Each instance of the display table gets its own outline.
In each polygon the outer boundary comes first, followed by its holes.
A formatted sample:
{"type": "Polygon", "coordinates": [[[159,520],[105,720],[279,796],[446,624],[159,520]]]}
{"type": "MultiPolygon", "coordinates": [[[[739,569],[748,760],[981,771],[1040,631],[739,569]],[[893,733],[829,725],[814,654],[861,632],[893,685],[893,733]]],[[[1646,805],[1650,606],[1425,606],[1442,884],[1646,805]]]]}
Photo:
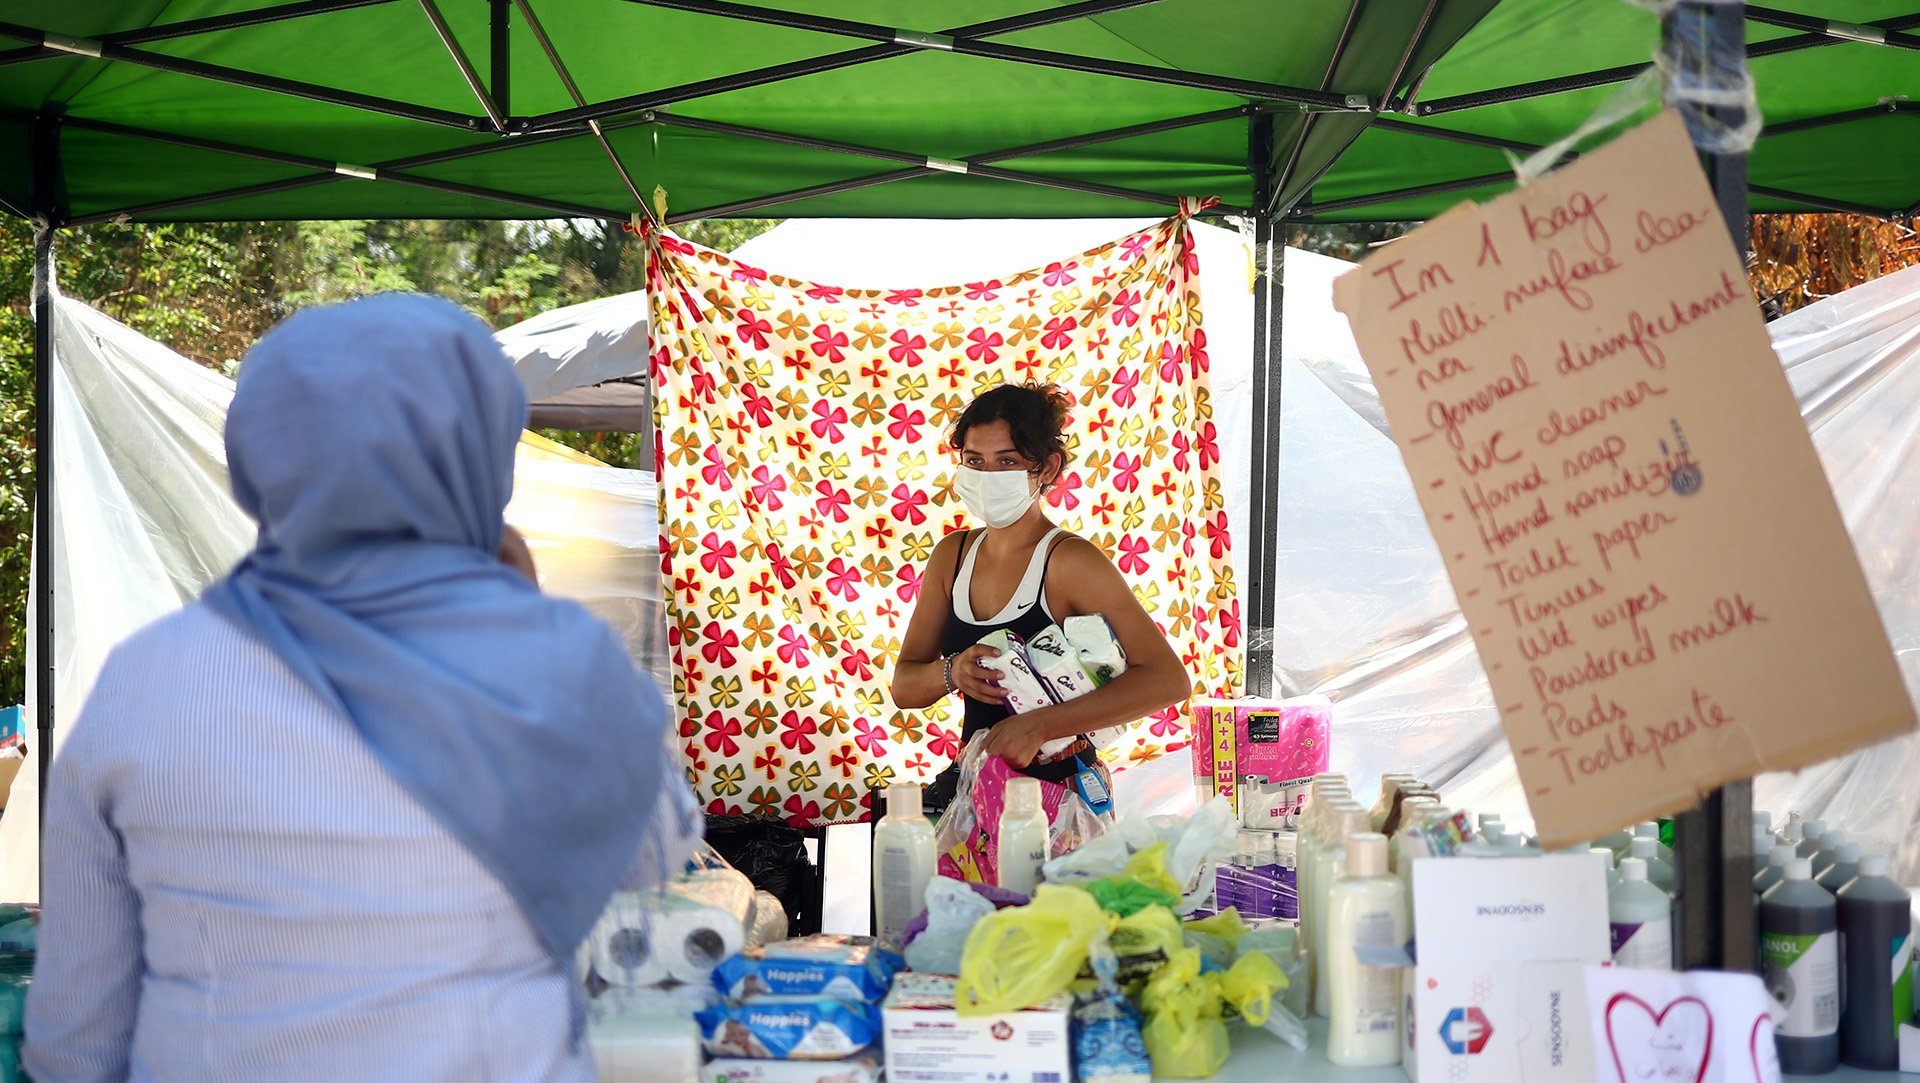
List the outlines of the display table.
{"type": "MultiPolygon", "coordinates": [[[[1279,1079],[1291,1083],[1408,1083],[1403,1068],[1350,1069],[1333,1066],[1325,1056],[1325,1021],[1311,1020],[1312,1044],[1306,1051],[1298,1051],[1264,1032],[1235,1028],[1232,1054],[1226,1066],[1213,1079],[1219,1083],[1271,1083],[1279,1079]]],[[[1902,1080],[1920,1080],[1920,1075],[1870,1072],[1844,1067],[1823,1077],[1786,1077],[1789,1081],[1802,1078],[1826,1080],[1835,1083],[1885,1083],[1902,1080]]]]}

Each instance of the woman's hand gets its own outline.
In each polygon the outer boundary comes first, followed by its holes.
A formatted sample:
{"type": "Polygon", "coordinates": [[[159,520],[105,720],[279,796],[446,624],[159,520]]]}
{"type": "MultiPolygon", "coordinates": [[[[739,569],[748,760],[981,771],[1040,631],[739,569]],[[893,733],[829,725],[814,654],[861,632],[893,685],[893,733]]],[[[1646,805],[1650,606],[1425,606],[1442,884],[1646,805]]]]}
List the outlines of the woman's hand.
{"type": "Polygon", "coordinates": [[[529,548],[524,538],[517,529],[509,524],[503,527],[501,547],[498,557],[502,563],[517,570],[537,586],[539,581],[536,567],[529,548]]]}
{"type": "Polygon", "coordinates": [[[952,657],[951,675],[954,686],[967,697],[983,703],[997,705],[1004,704],[1006,696],[997,679],[997,671],[984,666],[983,660],[999,657],[998,651],[977,643],[952,657]]]}
{"type": "Polygon", "coordinates": [[[988,732],[984,748],[986,754],[999,756],[1014,768],[1024,768],[1032,764],[1046,740],[1044,724],[1041,720],[1044,710],[1009,717],[994,724],[988,732]]]}

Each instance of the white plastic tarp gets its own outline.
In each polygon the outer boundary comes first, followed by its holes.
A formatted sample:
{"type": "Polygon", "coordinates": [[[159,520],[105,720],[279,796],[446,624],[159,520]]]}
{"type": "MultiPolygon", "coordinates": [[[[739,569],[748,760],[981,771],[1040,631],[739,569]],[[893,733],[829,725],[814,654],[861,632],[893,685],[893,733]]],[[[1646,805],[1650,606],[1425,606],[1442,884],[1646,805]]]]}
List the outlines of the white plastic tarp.
{"type": "MultiPolygon", "coordinates": [[[[233,383],[71,299],[56,300],[53,331],[56,482],[55,747],[64,738],[110,648],[134,630],[188,602],[251,546],[255,527],[230,498],[222,434],[233,383]]],[[[621,632],[637,662],[665,680],[664,618],[658,583],[658,526],[652,475],[603,466],[583,457],[522,444],[508,519],[526,533],[547,590],[578,599],[621,632]]],[[[35,746],[15,781],[0,823],[0,899],[28,902],[37,898],[38,784],[35,746]]]]}

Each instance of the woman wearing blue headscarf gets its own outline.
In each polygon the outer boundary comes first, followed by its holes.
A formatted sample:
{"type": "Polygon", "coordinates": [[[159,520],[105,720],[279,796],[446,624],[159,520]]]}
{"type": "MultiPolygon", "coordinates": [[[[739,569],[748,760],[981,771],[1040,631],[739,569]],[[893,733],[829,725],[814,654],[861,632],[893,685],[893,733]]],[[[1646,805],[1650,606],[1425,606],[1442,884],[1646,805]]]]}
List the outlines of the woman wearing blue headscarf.
{"type": "Polygon", "coordinates": [[[114,651],[51,770],[40,957],[28,1007],[26,1065],[40,1083],[131,1079],[291,1083],[592,1080],[571,958],[610,894],[623,879],[656,880],[685,856],[698,829],[697,811],[667,748],[663,701],[609,630],[577,605],[547,597],[507,560],[522,552],[502,522],[527,401],[508,361],[483,325],[447,302],[395,294],[295,315],[248,354],[226,424],[234,496],[260,526],[255,549],[195,604],[142,630],[114,651]]]}

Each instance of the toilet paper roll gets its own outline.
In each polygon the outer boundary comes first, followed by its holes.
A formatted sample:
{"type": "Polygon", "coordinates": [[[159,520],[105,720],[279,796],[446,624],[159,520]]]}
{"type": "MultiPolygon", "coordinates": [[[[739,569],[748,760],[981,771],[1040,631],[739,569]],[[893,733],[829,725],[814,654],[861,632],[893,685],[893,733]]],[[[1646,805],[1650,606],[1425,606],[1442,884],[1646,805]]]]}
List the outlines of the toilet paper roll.
{"type": "Polygon", "coordinates": [[[632,989],[660,984],[669,978],[666,957],[657,938],[662,934],[660,914],[649,898],[642,893],[622,892],[615,895],[590,937],[593,969],[600,979],[616,989],[632,989]]]}
{"type": "Polygon", "coordinates": [[[600,1083],[697,1083],[703,1060],[699,1028],[692,1019],[662,1014],[644,1014],[613,1017],[592,1023],[588,1032],[600,1083]]]}
{"type": "Polygon", "coordinates": [[[654,891],[616,893],[592,935],[594,970],[603,981],[620,989],[650,986],[673,980],[691,984],[706,983],[714,965],[747,946],[746,928],[753,911],[754,890],[750,881],[736,870],[704,870],[677,877],[654,891]]]}
{"type": "Polygon", "coordinates": [[[783,906],[775,896],[763,891],[755,891],[753,909],[747,933],[748,946],[761,946],[787,939],[788,919],[783,906]]]}

